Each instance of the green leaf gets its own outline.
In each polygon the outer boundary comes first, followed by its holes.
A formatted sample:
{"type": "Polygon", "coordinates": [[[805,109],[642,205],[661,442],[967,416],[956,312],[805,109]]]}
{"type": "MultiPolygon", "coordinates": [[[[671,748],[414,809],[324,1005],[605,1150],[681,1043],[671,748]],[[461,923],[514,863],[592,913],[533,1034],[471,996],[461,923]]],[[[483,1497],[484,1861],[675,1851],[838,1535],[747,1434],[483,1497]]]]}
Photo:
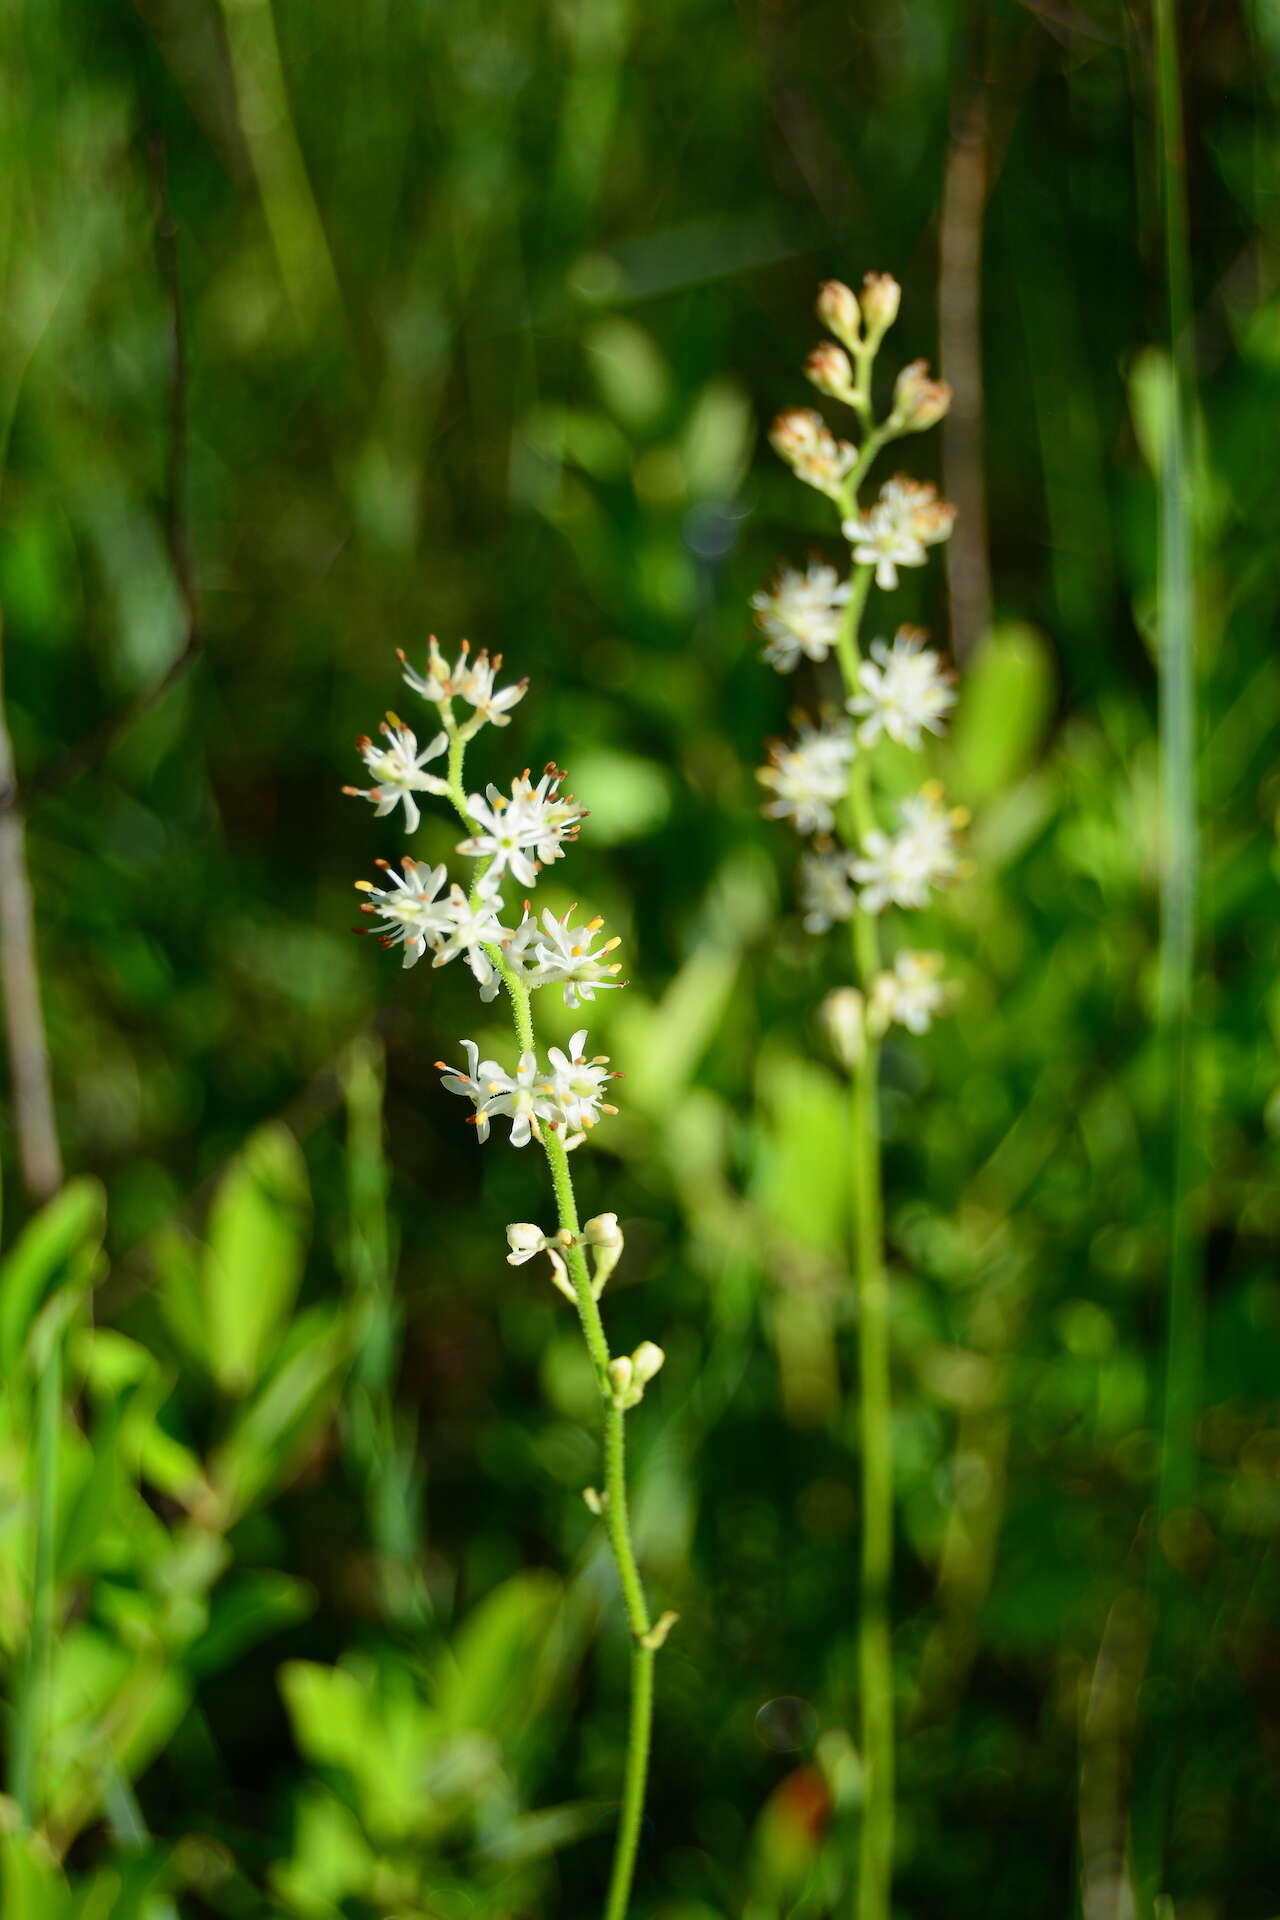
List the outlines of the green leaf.
{"type": "Polygon", "coordinates": [[[105,1194],[100,1182],[87,1177],[74,1179],[28,1223],[0,1267],[0,1367],[6,1380],[11,1379],[31,1326],[44,1302],[61,1289],[86,1289],[92,1282],[106,1228],[105,1194]]]}
{"type": "Polygon", "coordinates": [[[797,1243],[842,1260],[847,1231],[848,1094],[834,1074],[772,1046],[763,1050],[757,1069],[757,1095],[763,1114],[760,1155],[751,1192],[764,1217],[797,1243]]]}
{"type": "Polygon", "coordinates": [[[315,1607],[315,1593],[307,1582],[276,1570],[265,1569],[244,1574],[213,1596],[209,1624],[204,1633],[192,1644],[187,1657],[191,1670],[200,1673],[214,1671],[229,1666],[244,1650],[281,1629],[305,1619],[315,1607]]]}
{"type": "Polygon", "coordinates": [[[667,770],[654,761],[614,748],[598,752],[587,750],[574,755],[574,788],[584,804],[589,806],[593,839],[600,845],[609,846],[644,837],[660,826],[670,812],[672,796],[671,780],[667,770]]]}
{"type": "Polygon", "coordinates": [[[423,1830],[439,1820],[428,1781],[438,1742],[437,1724],[417,1694],[413,1681],[403,1668],[376,1670],[369,1661],[355,1660],[335,1668],[304,1661],[290,1661],[280,1669],[280,1687],[298,1745],[313,1764],[346,1775],[354,1789],[361,1814],[369,1831],[395,1837],[423,1830]]]}
{"type": "Polygon", "coordinates": [[[604,402],[624,426],[642,431],[654,428],[670,402],[672,380],[670,367],[652,336],[634,322],[616,316],[602,320],[587,337],[587,354],[604,402]]]}
{"type": "Polygon", "coordinates": [[[756,431],[753,405],[740,388],[724,379],[711,382],[699,396],[682,437],[682,449],[689,493],[695,497],[732,498],[741,484],[749,462],[756,431]]]}
{"type": "Polygon", "coordinates": [[[51,1857],[43,1836],[16,1831],[0,1834],[0,1920],[61,1920],[70,1913],[69,1893],[63,1876],[51,1857]]]}
{"type": "Polygon", "coordinates": [[[210,1463],[210,1478],[230,1523],[271,1487],[280,1485],[294,1469],[297,1459],[333,1412],[342,1375],[350,1360],[350,1326],[340,1311],[317,1308],[302,1316],[291,1328],[270,1372],[254,1398],[241,1410],[228,1437],[210,1463]]]}
{"type": "Polygon", "coordinates": [[[964,696],[957,707],[951,745],[952,783],[956,797],[977,807],[1009,786],[1027,771],[1041,750],[1055,695],[1053,660],[1047,641],[1034,627],[1012,621],[991,630],[964,669],[964,696]]]}
{"type": "Polygon", "coordinates": [[[547,1675],[547,1644],[561,1599],[561,1584],[550,1572],[531,1570],[517,1574],[500,1586],[471,1612],[456,1639],[439,1681],[437,1701],[444,1725],[450,1731],[482,1731],[509,1736],[534,1710],[543,1693],[547,1675]]]}
{"type": "Polygon", "coordinates": [[[229,1393],[245,1395],[257,1382],[296,1297],[303,1271],[310,1216],[309,1188],[304,1160],[294,1137],[282,1124],[272,1123],[251,1136],[221,1182],[212,1210],[202,1275],[210,1361],[215,1379],[229,1393]]]}
{"type": "Polygon", "coordinates": [[[173,1221],[165,1223],[148,1238],[147,1249],[154,1278],[154,1295],[169,1328],[186,1357],[207,1373],[212,1371],[213,1355],[207,1321],[201,1266],[203,1255],[199,1242],[189,1231],[173,1221]]]}

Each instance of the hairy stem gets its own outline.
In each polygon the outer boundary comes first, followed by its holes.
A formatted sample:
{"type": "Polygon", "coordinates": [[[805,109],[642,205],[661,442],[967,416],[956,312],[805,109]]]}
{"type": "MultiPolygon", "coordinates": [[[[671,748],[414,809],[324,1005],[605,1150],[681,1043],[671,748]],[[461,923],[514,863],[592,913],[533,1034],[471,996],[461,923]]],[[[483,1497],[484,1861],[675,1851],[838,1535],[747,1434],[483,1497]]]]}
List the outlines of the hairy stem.
{"type": "Polygon", "coordinates": [[[629,1726],[622,1804],[604,1920],[623,1920],[627,1913],[644,1806],[651,1735],[655,1649],[644,1644],[652,1628],[630,1530],[625,1461],[625,1412],[613,1403],[608,1380],[609,1348],[578,1235],[580,1231],[568,1155],[560,1135],[547,1131],[543,1140],[555,1192],[559,1225],[575,1239],[566,1256],[587,1348],[595,1367],[604,1399],[604,1521],[618,1571],[632,1641],[629,1726]]]}

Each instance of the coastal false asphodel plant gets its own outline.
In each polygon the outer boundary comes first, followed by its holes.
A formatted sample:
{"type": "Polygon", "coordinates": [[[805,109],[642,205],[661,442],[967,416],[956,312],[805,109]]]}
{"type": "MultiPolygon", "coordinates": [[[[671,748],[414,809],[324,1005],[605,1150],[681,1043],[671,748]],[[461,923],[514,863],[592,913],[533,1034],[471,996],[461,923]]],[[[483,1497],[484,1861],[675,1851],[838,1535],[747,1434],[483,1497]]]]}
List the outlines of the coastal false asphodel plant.
{"type": "Polygon", "coordinates": [[[455,850],[471,867],[465,887],[442,864],[376,861],[381,880],[356,882],[383,946],[401,949],[406,968],[429,956],[436,969],[458,959],[471,971],[483,1002],[504,994],[514,1026],[510,1061],[482,1059],[475,1041],[460,1041],[465,1064],[437,1063],[445,1089],[470,1104],[469,1120],[482,1143],[502,1121],[513,1147],[538,1143],[548,1164],[558,1220],[551,1233],[527,1221],[507,1226],[508,1263],[518,1266],[545,1255],[553,1282],[576,1309],[600,1394],[603,1431],[603,1487],[585,1490],[586,1505],[603,1520],[615,1560],[632,1641],[628,1750],[605,1920],[622,1920],[628,1907],[644,1800],[652,1710],[654,1657],[677,1616],[650,1616],[630,1534],[625,1457],[625,1420],[663,1364],[662,1349],[646,1340],[628,1355],[611,1352],[602,1319],[600,1298],[624,1248],[616,1213],[604,1212],[580,1223],[569,1156],[615,1108],[608,1099],[612,1079],[607,1056],[590,1053],[587,1027],[575,1031],[566,1047],[539,1047],[534,998],[540,989],[558,988],[571,1010],[620,985],[617,938],[605,938],[601,918],[536,912],[527,899],[518,920],[507,906],[506,889],[534,892],[542,873],[565,856],[587,815],[552,764],[535,780],[526,768],[503,790],[468,791],[463,771],[469,745],[485,726],[506,728],[528,682],[497,686],[502,659],[463,645],[451,665],[432,637],[422,673],[400,656],[404,681],[430,713],[430,735],[424,746],[403,718],[388,712],[377,741],[363,735],[356,741],[373,784],[344,790],[370,802],[381,817],[402,806],[406,831],[417,831],[421,795],[435,796],[451,805],[466,831],[455,850]]]}
{"type": "Polygon", "coordinates": [[[768,663],[781,674],[813,662],[820,680],[831,674],[828,704],[812,719],[800,717],[794,738],[774,744],[758,777],[769,793],[764,812],[791,825],[805,842],[798,887],[803,926],[816,937],[844,924],[850,929],[847,982],[829,994],[822,1008],[834,1050],[851,1075],[850,1181],[853,1221],[852,1262],[858,1331],[861,1510],[858,1701],[864,1785],[856,1877],[858,1920],[889,1920],[894,1822],[893,1678],[888,1609],[893,1527],[889,1346],[883,1246],[878,1086],[880,1045],[891,1026],[923,1034],[949,999],[940,955],[900,940],[889,959],[881,948],[886,922],[922,909],[960,870],[956,833],[966,822],[931,779],[902,796],[900,752],[888,783],[885,744],[917,753],[944,728],[955,699],[951,675],[922,632],[905,625],[864,645],[861,629],[873,586],[890,604],[905,571],[921,567],[950,532],[955,512],[929,483],[897,474],[863,497],[873,465],[888,444],[936,425],[948,408],[951,391],[916,360],[897,374],[887,412],[877,418],[872,377],[883,340],[899,312],[900,288],[890,276],[872,273],[858,295],[839,281],[820,288],[817,313],[833,335],[810,354],[804,372],[820,393],[851,411],[856,443],[836,436],[816,409],[789,409],[772,426],[770,442],[797,477],[832,501],[847,560],[810,559],[802,569],[786,566],[751,600],[768,663]]]}

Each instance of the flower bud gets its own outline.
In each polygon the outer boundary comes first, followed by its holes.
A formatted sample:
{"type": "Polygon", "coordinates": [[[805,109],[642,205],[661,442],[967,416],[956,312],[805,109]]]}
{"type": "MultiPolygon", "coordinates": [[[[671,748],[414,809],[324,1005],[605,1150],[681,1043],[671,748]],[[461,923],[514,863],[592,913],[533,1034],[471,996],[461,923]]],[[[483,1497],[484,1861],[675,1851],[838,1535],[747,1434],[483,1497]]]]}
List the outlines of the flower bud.
{"type": "Polygon", "coordinates": [[[510,1250],[507,1260],[510,1265],[521,1265],[546,1247],[546,1238],[541,1229],[533,1223],[523,1222],[507,1225],[506,1232],[510,1250]]]}
{"type": "Polygon", "coordinates": [[[641,1389],[651,1381],[661,1369],[665,1361],[665,1352],[652,1341],[643,1341],[632,1354],[633,1377],[636,1384],[641,1389]]]}
{"type": "Polygon", "coordinates": [[[828,994],[821,1005],[820,1014],[827,1031],[828,1039],[837,1060],[851,1073],[861,1066],[865,1056],[865,1007],[862,993],[854,987],[842,987],[828,994]]]}
{"type": "Polygon", "coordinates": [[[891,275],[880,273],[869,273],[864,278],[860,303],[867,329],[869,346],[876,347],[898,315],[901,296],[901,287],[891,275]]]}
{"type": "Polygon", "coordinates": [[[657,1651],[664,1645],[672,1628],[678,1622],[679,1614],[673,1610],[665,1610],[646,1633],[638,1636],[639,1644],[647,1651],[657,1651]]]}
{"type": "Polygon", "coordinates": [[[808,456],[820,443],[826,427],[821,417],[814,409],[800,408],[788,408],[777,415],[769,431],[770,442],[776,452],[791,465],[808,456]]]}
{"type": "Polygon", "coordinates": [[[620,1230],[616,1213],[604,1213],[587,1220],[583,1229],[583,1236],[586,1242],[592,1246],[621,1249],[623,1245],[623,1237],[620,1230]]]}
{"type": "Polygon", "coordinates": [[[916,360],[903,369],[895,384],[892,423],[899,432],[923,431],[940,421],[949,409],[952,392],[945,382],[929,379],[926,360],[916,360]]]}
{"type": "Polygon", "coordinates": [[[821,392],[851,405],[855,397],[853,368],[847,354],[832,342],[823,342],[808,355],[805,367],[806,376],[821,392]]]}
{"type": "Polygon", "coordinates": [[[817,303],[818,316],[834,335],[848,348],[855,351],[861,347],[861,329],[859,303],[853,291],[842,282],[832,280],[823,283],[820,288],[817,303]]]}
{"type": "Polygon", "coordinates": [[[617,1408],[625,1408],[635,1403],[631,1397],[633,1389],[633,1362],[630,1357],[620,1356],[610,1361],[607,1371],[611,1390],[612,1403],[617,1408]]]}
{"type": "Polygon", "coordinates": [[[801,480],[837,500],[841,499],[844,479],[856,463],[858,451],[850,443],[835,440],[822,417],[815,409],[792,408],[779,413],[769,433],[771,445],[801,480]]]}

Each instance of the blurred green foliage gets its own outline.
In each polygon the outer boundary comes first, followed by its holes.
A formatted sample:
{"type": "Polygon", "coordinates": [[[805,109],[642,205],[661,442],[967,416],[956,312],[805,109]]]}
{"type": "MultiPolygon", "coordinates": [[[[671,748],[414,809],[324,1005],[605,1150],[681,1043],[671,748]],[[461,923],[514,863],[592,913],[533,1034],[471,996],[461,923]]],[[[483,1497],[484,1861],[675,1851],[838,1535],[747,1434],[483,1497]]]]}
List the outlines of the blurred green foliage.
{"type": "MultiPolygon", "coordinates": [[[[338,792],[358,769],[350,740],[401,694],[392,649],[469,634],[534,681],[511,730],[474,750],[485,777],[556,757],[593,815],[547,905],[589,900],[624,935],[629,991],[597,1002],[591,1025],[625,1072],[620,1114],[579,1159],[584,1205],[623,1216],[628,1249],[609,1296],[620,1348],[658,1338],[669,1362],[634,1423],[639,1545],[655,1600],[682,1613],[660,1663],[654,1775],[635,1910],[656,1920],[805,1919],[835,1911],[856,1833],[853,1428],[840,1084],[813,1013],[840,955],[798,930],[785,835],[759,821],[751,768],[799,689],[760,669],[745,601],[776,556],[825,537],[757,443],[762,419],[803,395],[804,318],[819,277],[886,267],[905,283],[899,354],[936,352],[938,212],[951,137],[979,86],[986,104],[984,443],[996,620],[965,660],[958,722],[932,766],[974,814],[971,873],[926,926],[965,988],[949,1023],[885,1054],[896,1413],[902,1913],[1119,1914],[1129,1845],[1162,1827],[1168,1890],[1186,1920],[1270,1920],[1277,1894],[1280,997],[1276,986],[1280,544],[1272,452],[1280,381],[1280,31],[1264,0],[1183,10],[1203,433],[1195,464],[1205,914],[1199,977],[1205,1152],[1192,1186],[1208,1289],[1198,1500],[1152,1538],[1168,1227],[1169,1095],[1154,1034],[1159,816],[1152,659],[1156,456],[1167,406],[1146,18],[1101,4],[873,0],[867,7],[505,0],[484,10],[391,0],[3,0],[0,584],[9,718],[24,784],[60,1128],[76,1181],[39,1215],[9,1193],[0,1295],[0,1625],[10,1750],[36,1726],[39,1838],[4,1805],[2,1919],[580,1914],[599,1902],[622,1748],[626,1647],[607,1554],[578,1492],[597,1477],[592,1394],[575,1329],[541,1277],[503,1264],[503,1223],[550,1213],[531,1157],[477,1146],[428,1063],[503,1028],[456,974],[409,973],[349,935],[351,881],[401,840],[338,792]],[[41,1486],[57,1509],[46,1670],[28,1660],[41,1486]],[[1150,1670],[1152,1553],[1177,1574],[1176,1663],[1150,1670]]],[[[947,634],[936,569],[892,610],[947,634]]],[[[443,859],[457,832],[437,814],[414,851],[443,859]]]]}

